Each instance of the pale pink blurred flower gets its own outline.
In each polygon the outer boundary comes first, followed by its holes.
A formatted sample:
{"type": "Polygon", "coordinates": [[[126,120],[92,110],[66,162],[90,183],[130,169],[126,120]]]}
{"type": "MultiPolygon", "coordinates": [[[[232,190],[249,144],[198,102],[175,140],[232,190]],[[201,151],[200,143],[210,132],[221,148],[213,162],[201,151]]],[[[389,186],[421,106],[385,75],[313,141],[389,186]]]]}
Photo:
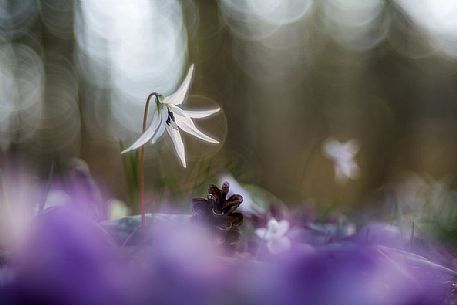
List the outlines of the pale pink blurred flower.
{"type": "Polygon", "coordinates": [[[340,142],[332,138],[325,140],[324,147],[324,152],[326,156],[334,161],[335,173],[335,178],[338,183],[345,183],[349,179],[355,179],[359,177],[360,172],[359,167],[355,160],[354,161],[355,156],[359,150],[359,143],[353,139],[346,142],[340,142]]]}

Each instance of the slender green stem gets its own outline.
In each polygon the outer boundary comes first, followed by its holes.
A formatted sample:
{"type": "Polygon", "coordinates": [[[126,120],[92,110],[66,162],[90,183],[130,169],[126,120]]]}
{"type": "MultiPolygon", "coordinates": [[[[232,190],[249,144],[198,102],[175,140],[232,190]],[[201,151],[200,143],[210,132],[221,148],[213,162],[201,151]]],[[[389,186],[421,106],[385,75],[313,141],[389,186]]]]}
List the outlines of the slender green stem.
{"type": "MultiPolygon", "coordinates": [[[[140,181],[140,193],[139,197],[140,201],[141,225],[143,229],[145,225],[145,211],[144,188],[144,153],[144,144],[140,149],[139,171],[140,181]]],[[[147,98],[145,105],[143,121],[142,130],[143,134],[145,132],[146,128],[148,114],[149,106],[150,101],[152,96],[158,97],[158,94],[156,92],[152,92],[147,98]]]]}

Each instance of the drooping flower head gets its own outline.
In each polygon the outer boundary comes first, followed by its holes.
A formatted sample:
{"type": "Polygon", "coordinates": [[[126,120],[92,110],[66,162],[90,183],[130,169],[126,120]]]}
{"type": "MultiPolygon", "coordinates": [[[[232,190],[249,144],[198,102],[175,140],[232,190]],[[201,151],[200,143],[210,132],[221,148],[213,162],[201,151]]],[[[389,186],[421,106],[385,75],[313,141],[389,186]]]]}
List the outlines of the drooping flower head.
{"type": "Polygon", "coordinates": [[[186,110],[179,107],[185,100],[187,96],[192,78],[194,66],[192,64],[187,74],[181,85],[175,92],[170,95],[166,96],[159,94],[155,95],[155,108],[153,113],[152,122],[142,135],[128,148],[121,153],[124,153],[139,148],[149,141],[153,144],[161,137],[166,130],[172,140],[174,147],[183,167],[186,167],[186,157],[184,144],[179,130],[181,130],[204,141],[214,144],[220,143],[217,140],[207,135],[197,128],[192,119],[198,119],[208,117],[218,112],[220,108],[205,110],[186,110]]]}

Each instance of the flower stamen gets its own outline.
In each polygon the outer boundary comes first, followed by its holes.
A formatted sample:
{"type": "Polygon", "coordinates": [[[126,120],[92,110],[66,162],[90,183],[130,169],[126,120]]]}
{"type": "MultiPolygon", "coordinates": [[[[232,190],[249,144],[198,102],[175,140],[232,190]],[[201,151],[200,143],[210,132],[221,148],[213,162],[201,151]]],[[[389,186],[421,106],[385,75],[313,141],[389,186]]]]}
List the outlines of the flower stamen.
{"type": "Polygon", "coordinates": [[[166,121],[166,123],[169,127],[172,122],[175,123],[175,119],[174,115],[172,111],[168,110],[168,117],[166,121]]]}

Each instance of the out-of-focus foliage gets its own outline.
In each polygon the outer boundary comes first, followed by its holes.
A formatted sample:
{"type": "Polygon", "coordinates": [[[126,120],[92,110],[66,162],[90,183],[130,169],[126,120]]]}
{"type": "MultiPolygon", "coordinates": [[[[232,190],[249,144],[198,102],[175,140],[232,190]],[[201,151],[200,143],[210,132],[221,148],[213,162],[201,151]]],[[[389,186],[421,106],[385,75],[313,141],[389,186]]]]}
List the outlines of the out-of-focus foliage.
{"type": "Polygon", "coordinates": [[[176,89],[190,63],[195,63],[195,74],[187,104],[192,108],[222,108],[213,119],[200,122],[198,126],[222,142],[218,145],[204,145],[185,135],[188,167],[185,171],[176,164],[171,143],[165,139],[153,147],[146,147],[146,187],[151,196],[180,198],[221,172],[230,172],[242,181],[260,186],[286,201],[301,202],[308,199],[324,204],[352,207],[360,204],[376,189],[400,176],[406,170],[440,179],[451,176],[450,187],[457,187],[452,179],[457,169],[457,106],[454,85],[457,68],[456,25],[457,8],[452,0],[393,1],[379,0],[360,1],[350,0],[275,0],[261,1],[231,0],[208,1],[190,0],[182,1],[136,0],[125,2],[105,0],[74,1],[70,0],[0,1],[0,128],[1,164],[9,163],[11,156],[21,155],[37,166],[42,177],[46,176],[53,161],[59,167],[73,157],[80,157],[88,162],[97,181],[113,194],[129,202],[135,202],[135,173],[126,171],[121,161],[118,142],[131,143],[140,133],[145,99],[153,90],[167,95],[176,89]],[[360,170],[359,179],[342,185],[335,181],[333,163],[322,155],[321,147],[330,136],[342,142],[355,138],[361,146],[355,158],[360,170]]]}

